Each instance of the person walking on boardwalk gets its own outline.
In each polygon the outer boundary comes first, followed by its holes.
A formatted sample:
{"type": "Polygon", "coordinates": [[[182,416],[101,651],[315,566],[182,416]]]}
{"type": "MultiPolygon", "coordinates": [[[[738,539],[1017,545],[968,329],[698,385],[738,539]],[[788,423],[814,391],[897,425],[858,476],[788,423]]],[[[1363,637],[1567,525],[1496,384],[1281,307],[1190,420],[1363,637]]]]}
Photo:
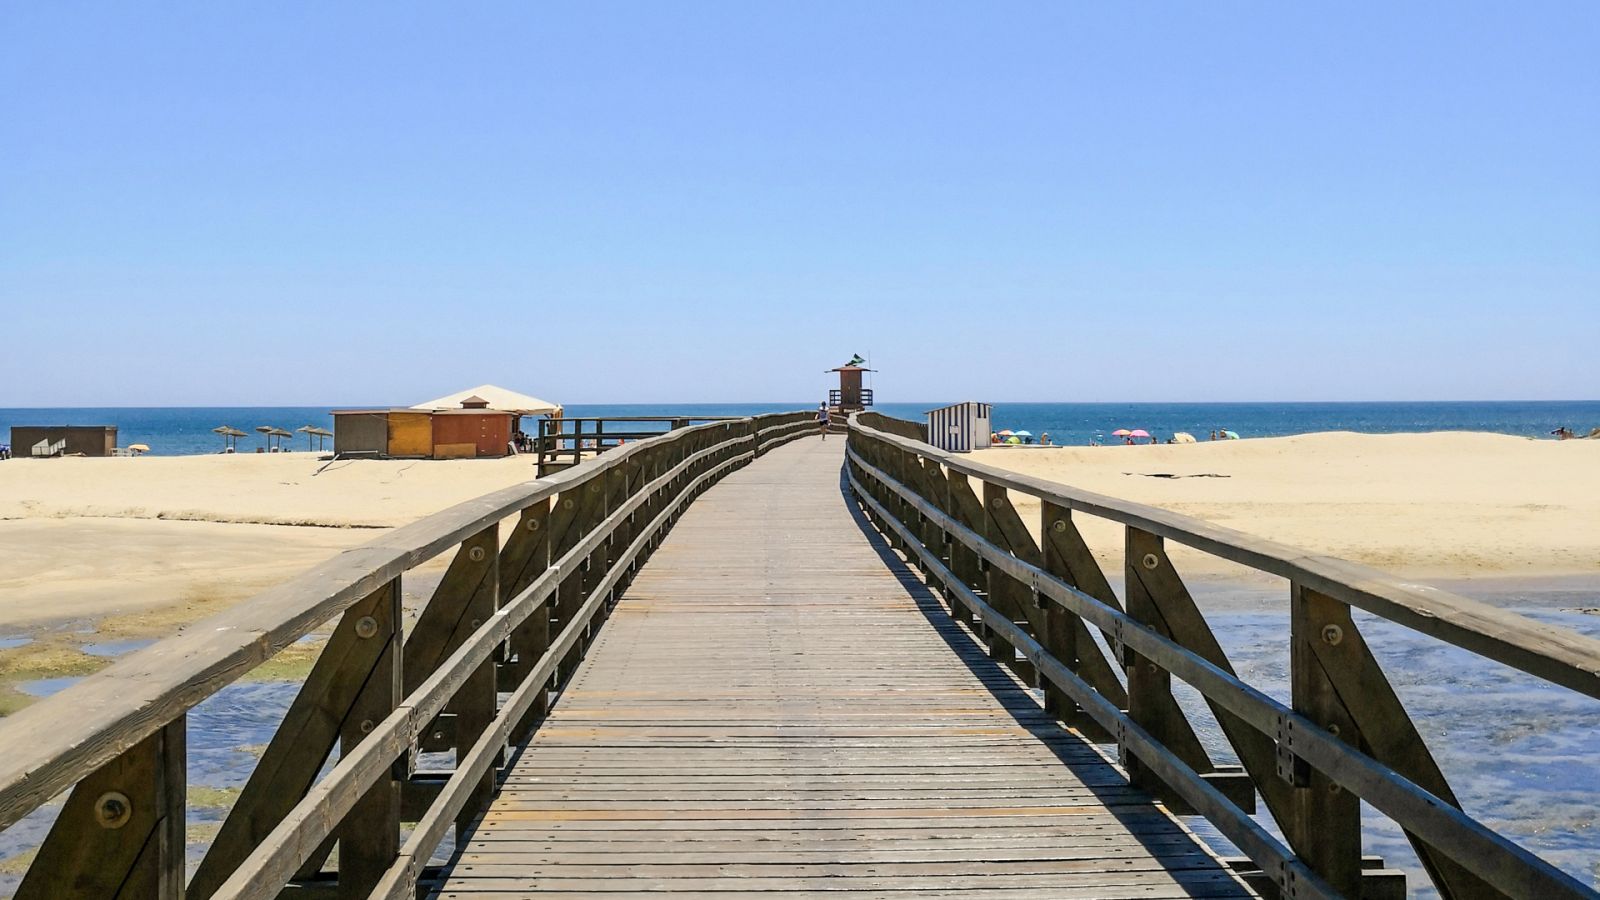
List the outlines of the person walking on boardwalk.
{"type": "Polygon", "coordinates": [[[829,411],[826,402],[820,404],[817,413],[817,421],[819,425],[819,431],[824,441],[829,430],[830,422],[829,411]]]}

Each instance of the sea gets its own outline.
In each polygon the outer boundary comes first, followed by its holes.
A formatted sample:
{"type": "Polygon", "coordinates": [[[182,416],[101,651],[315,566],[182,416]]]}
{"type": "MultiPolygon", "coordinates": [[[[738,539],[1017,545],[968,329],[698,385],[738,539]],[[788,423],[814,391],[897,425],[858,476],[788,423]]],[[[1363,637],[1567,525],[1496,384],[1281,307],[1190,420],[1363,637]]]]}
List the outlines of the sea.
{"type": "MultiPolygon", "coordinates": [[[[1065,446],[1104,442],[1117,429],[1144,429],[1163,441],[1175,432],[1187,432],[1204,441],[1212,431],[1231,430],[1246,439],[1331,431],[1378,433],[1455,431],[1495,432],[1535,438],[1551,438],[1553,430],[1564,426],[1582,435],[1600,426],[1600,400],[1583,401],[1231,403],[994,403],[991,420],[993,429],[1023,430],[1065,446]]],[[[254,430],[261,425],[292,431],[306,425],[332,429],[332,408],[356,408],[360,405],[344,404],[337,407],[152,407],[0,408],[0,443],[9,443],[12,425],[117,425],[119,446],[144,443],[153,455],[194,455],[220,452],[224,441],[212,431],[223,424],[249,433],[238,442],[241,453],[265,446],[265,437],[254,430]]],[[[637,404],[576,404],[565,407],[567,417],[594,416],[740,416],[813,408],[809,401],[761,403],[637,404]]],[[[874,409],[889,416],[922,421],[927,411],[949,401],[881,403],[874,409]]],[[[286,443],[293,450],[315,449],[315,439],[299,433],[286,443]]]]}

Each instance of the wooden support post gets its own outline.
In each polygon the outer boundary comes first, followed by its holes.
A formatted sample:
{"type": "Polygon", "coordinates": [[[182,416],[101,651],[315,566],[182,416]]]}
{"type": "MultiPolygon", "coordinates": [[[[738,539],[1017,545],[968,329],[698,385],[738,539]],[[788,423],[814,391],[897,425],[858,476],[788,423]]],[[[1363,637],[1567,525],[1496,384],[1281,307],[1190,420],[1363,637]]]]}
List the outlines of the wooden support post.
{"type": "MultiPolygon", "coordinates": [[[[1293,813],[1284,830],[1299,857],[1342,895],[1360,897],[1361,871],[1360,798],[1344,790],[1321,772],[1287,759],[1283,773],[1293,788],[1293,813]]],[[[1291,590],[1290,613],[1291,647],[1290,657],[1292,709],[1344,740],[1359,743],[1357,729],[1316,653],[1315,644],[1342,640],[1343,629],[1329,619],[1338,617],[1337,603],[1311,596],[1295,585],[1291,590]]]]}
{"type": "MultiPolygon", "coordinates": [[[[1234,674],[1233,667],[1187,589],[1160,539],[1152,535],[1141,539],[1137,577],[1128,581],[1139,590],[1160,632],[1229,674],[1234,674]]],[[[1246,812],[1255,808],[1255,790],[1259,790],[1273,816],[1283,828],[1293,813],[1290,786],[1276,775],[1277,760],[1273,739],[1218,704],[1209,700],[1205,701],[1243,766],[1246,777],[1230,772],[1216,772],[1208,778],[1246,812]]],[[[1173,800],[1174,808],[1186,808],[1180,801],[1173,800]]]]}
{"type": "MultiPolygon", "coordinates": [[[[498,526],[497,522],[464,541],[458,559],[464,557],[474,576],[461,578],[459,586],[474,584],[472,590],[448,596],[462,610],[457,631],[459,637],[452,641],[448,652],[452,652],[495,613],[499,606],[499,553],[498,526]]],[[[466,679],[446,707],[447,711],[454,713],[457,760],[465,755],[491,726],[498,711],[495,660],[491,657],[466,679]]],[[[499,764],[486,770],[481,782],[457,817],[457,840],[463,839],[469,827],[491,800],[499,764]]],[[[435,604],[444,598],[435,595],[435,604]]]]}
{"type": "MultiPolygon", "coordinates": [[[[586,595],[606,578],[618,557],[626,550],[627,544],[618,542],[625,527],[619,526],[601,542],[591,560],[591,571],[592,581],[586,581],[586,595]]],[[[596,514],[596,527],[627,500],[628,474],[625,466],[617,466],[607,471],[604,476],[602,491],[602,504],[596,514]]],[[[620,591],[615,585],[610,589],[608,598],[597,607],[588,624],[588,631],[592,642],[596,633],[609,616],[620,591]]]]}
{"type": "MultiPolygon", "coordinates": [[[[589,536],[605,518],[609,472],[590,478],[584,485],[580,496],[578,526],[583,537],[589,536]]],[[[580,607],[605,575],[608,549],[602,541],[585,559],[582,565],[574,608],[580,607]]],[[[574,671],[588,650],[595,618],[588,621],[575,623],[583,632],[568,655],[568,662],[574,671]]]]}
{"type": "MultiPolygon", "coordinates": [[[[922,456],[918,470],[912,474],[917,477],[919,494],[944,515],[950,515],[949,485],[943,470],[935,460],[922,456]]],[[[932,553],[954,572],[954,540],[948,532],[931,520],[925,523],[924,540],[932,553]]],[[[946,597],[952,616],[956,616],[961,605],[951,594],[946,597]]]]}
{"type": "MultiPolygon", "coordinates": [[[[583,533],[579,516],[579,506],[585,486],[579,483],[558,495],[551,511],[549,521],[550,561],[554,563],[563,557],[583,539],[583,533]]],[[[550,629],[552,636],[559,634],[566,628],[575,610],[581,606],[582,573],[577,565],[570,563],[568,568],[562,571],[550,615],[550,629]]],[[[552,688],[560,690],[571,675],[571,656],[558,665],[552,688]]]]}
{"type": "MultiPolygon", "coordinates": [[[[1005,488],[983,481],[982,502],[984,513],[982,532],[989,543],[1016,556],[1026,562],[1037,564],[1040,560],[1038,549],[1023,529],[1005,488]]],[[[1022,629],[1036,636],[1043,633],[1044,613],[1034,603],[1031,588],[991,566],[985,574],[988,603],[1022,629]]],[[[990,656],[1011,667],[1018,678],[1031,685],[1037,679],[1033,664],[1017,657],[1014,647],[996,636],[990,636],[990,656]]]]}
{"type": "MultiPolygon", "coordinates": [[[[946,473],[948,512],[955,520],[968,529],[980,534],[984,533],[984,514],[981,503],[973,491],[966,475],[949,468],[946,473]]],[[[958,543],[952,546],[953,572],[975,592],[987,592],[986,578],[980,558],[975,551],[963,544],[958,543]]],[[[973,625],[975,630],[982,628],[966,607],[957,604],[961,611],[957,618],[973,625]]]]}
{"type": "MultiPolygon", "coordinates": [[[[522,592],[547,570],[549,565],[550,503],[541,500],[523,511],[501,552],[502,591],[507,600],[522,592]]],[[[526,678],[549,647],[550,637],[550,617],[549,604],[540,604],[512,633],[508,643],[509,660],[501,669],[499,691],[507,693],[512,691],[526,678]]],[[[529,736],[548,710],[548,696],[541,690],[524,717],[513,730],[512,741],[519,744],[529,736]]]]}
{"type": "MultiPolygon", "coordinates": [[[[1295,586],[1293,596],[1303,618],[1307,646],[1320,665],[1320,671],[1341,704],[1342,711],[1352,723],[1364,752],[1459,810],[1460,803],[1353,620],[1346,605],[1305,587],[1295,586]]],[[[1482,880],[1410,833],[1406,835],[1441,895],[1447,898],[1474,898],[1500,895],[1482,880]]],[[[1340,735],[1347,741],[1355,741],[1348,730],[1340,735]]]]}
{"type": "Polygon", "coordinates": [[[81,780],[72,791],[16,892],[16,900],[180,900],[184,896],[185,854],[186,752],[185,717],[179,717],[81,780]]]}
{"type": "MultiPolygon", "coordinates": [[[[1204,774],[1214,770],[1214,766],[1172,693],[1170,673],[1151,660],[1125,647],[1123,651],[1130,717],[1196,772],[1204,774]]],[[[1146,579],[1167,565],[1170,576],[1170,562],[1166,559],[1159,536],[1128,525],[1125,542],[1127,615],[1171,638],[1151,587],[1159,591],[1168,583],[1146,579]]],[[[1124,747],[1121,751],[1122,761],[1133,783],[1167,799],[1176,794],[1149,772],[1124,747]]]]}
{"type": "MultiPolygon", "coordinates": [[[[1122,607],[1072,519],[1071,510],[1046,501],[1041,502],[1042,568],[1114,610],[1120,611],[1122,607]]],[[[1064,626],[1071,634],[1071,642],[1076,651],[1077,671],[1094,689],[1119,708],[1127,708],[1127,692],[1116,674],[1116,668],[1106,657],[1083,621],[1076,616],[1069,616],[1064,626]]],[[[1121,651],[1107,634],[1107,643],[1114,655],[1121,651]]],[[[1082,719],[1083,725],[1091,731],[1097,730],[1091,719],[1082,719]]],[[[1052,610],[1060,608],[1051,603],[1052,610]]]]}
{"type": "MultiPolygon", "coordinates": [[[[401,594],[399,579],[394,579],[346,609],[196,871],[186,893],[189,900],[207,900],[306,794],[345,728],[364,687],[381,666],[387,642],[360,637],[365,617],[378,618],[401,594]]],[[[314,854],[311,869],[319,868],[327,853],[314,854]]]]}
{"type": "MultiPolygon", "coordinates": [[[[341,753],[347,755],[394,710],[402,698],[402,607],[398,582],[392,582],[375,596],[368,612],[353,623],[357,640],[376,645],[376,660],[364,679],[340,728],[341,753]]],[[[368,897],[399,852],[401,787],[392,768],[358,800],[339,828],[338,897],[351,899],[368,897]]]]}

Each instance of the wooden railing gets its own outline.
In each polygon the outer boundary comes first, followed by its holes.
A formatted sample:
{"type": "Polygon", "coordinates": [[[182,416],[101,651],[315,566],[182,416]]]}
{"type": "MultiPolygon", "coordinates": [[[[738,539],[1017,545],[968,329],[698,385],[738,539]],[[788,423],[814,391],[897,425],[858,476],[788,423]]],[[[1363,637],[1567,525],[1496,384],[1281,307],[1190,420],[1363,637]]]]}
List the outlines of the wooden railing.
{"type": "Polygon", "coordinates": [[[1351,617],[1355,607],[1582,694],[1600,699],[1600,641],[1538,623],[1469,599],[1407,583],[1375,570],[1257,538],[1193,518],[985,466],[921,442],[914,424],[864,412],[851,417],[848,442],[848,481],[872,520],[947,599],[952,617],[969,623],[996,659],[1043,689],[1045,707],[1095,740],[1114,741],[1130,780],[1168,802],[1176,812],[1202,814],[1254,864],[1245,873],[1266,892],[1288,897],[1393,896],[1404,889],[1392,873],[1363,868],[1361,800],[1400,825],[1442,897],[1596,898],[1598,893],[1466,814],[1351,617]],[[1291,705],[1286,706],[1239,678],[1171,562],[1163,543],[1172,541],[1289,581],[1291,705]],[[1120,601],[1077,529],[1074,512],[1125,526],[1125,588],[1120,601]],[[1174,676],[1201,693],[1242,767],[1214,764],[1170,688],[1174,676]],[[1041,501],[1037,542],[1009,498],[1012,491],[1041,501]],[[1257,793],[1287,839],[1287,846],[1252,817],[1257,793]],[[1089,629],[1104,637],[1110,660],[1089,629]]]}
{"type": "MultiPolygon", "coordinates": [[[[861,388],[858,392],[859,403],[863,407],[870,407],[874,405],[874,392],[872,388],[861,388]]],[[[830,406],[837,407],[843,403],[846,395],[842,389],[830,389],[828,401],[830,406]]]]}
{"type": "Polygon", "coordinates": [[[140,652],[13,716],[0,725],[0,827],[7,827],[70,787],[70,794],[21,882],[18,898],[262,898],[300,896],[412,898],[428,885],[430,857],[450,830],[470,823],[485,807],[508,748],[530,736],[636,570],[693,498],[727,473],[787,440],[814,432],[810,411],[724,421],[676,430],[632,443],[555,475],[471,500],[384,535],[140,652]],[[189,709],[335,616],[338,623],[187,886],[185,882],[186,720],[189,709]],[[455,547],[448,569],[413,625],[403,626],[400,578],[405,571],[455,547]],[[455,751],[453,770],[417,772],[418,752],[455,751]],[[415,823],[402,845],[402,822],[415,823]],[[337,762],[322,774],[337,745],[337,762]]]}
{"type": "Polygon", "coordinates": [[[631,442],[657,436],[663,432],[706,423],[739,420],[737,416],[628,416],[624,417],[580,417],[542,418],[537,420],[538,433],[532,439],[537,464],[539,477],[579,463],[583,460],[631,442]]]}

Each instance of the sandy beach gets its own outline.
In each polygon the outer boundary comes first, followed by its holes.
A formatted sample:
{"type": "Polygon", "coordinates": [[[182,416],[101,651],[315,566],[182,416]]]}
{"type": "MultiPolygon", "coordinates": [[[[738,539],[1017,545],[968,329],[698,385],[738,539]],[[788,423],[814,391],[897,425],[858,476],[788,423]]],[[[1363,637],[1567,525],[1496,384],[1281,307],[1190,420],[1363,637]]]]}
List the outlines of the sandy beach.
{"type": "MultiPolygon", "coordinates": [[[[160,458],[75,458],[0,462],[0,660],[0,714],[31,701],[15,685],[86,674],[111,661],[96,648],[158,638],[287,579],[345,549],[454,503],[534,478],[530,457],[452,461],[346,461],[326,466],[312,454],[243,454],[160,458]]],[[[413,571],[406,584],[425,596],[428,579],[449,561],[446,555],[413,571]]]]}
{"type": "MultiPolygon", "coordinates": [[[[1367,564],[1407,577],[1456,580],[1490,577],[1544,577],[1600,574],[1600,441],[1549,441],[1501,435],[1459,432],[1375,435],[1332,432],[1289,437],[1174,445],[984,449],[969,458],[982,463],[1172,510],[1278,541],[1367,564]]],[[[1081,515],[1084,537],[1114,572],[1121,567],[1121,527],[1081,515]]],[[[1174,553],[1187,571],[1206,575],[1238,572],[1232,565],[1195,552],[1174,553]]],[[[1036,527],[1038,503],[1018,498],[1023,517],[1036,527]]]]}

